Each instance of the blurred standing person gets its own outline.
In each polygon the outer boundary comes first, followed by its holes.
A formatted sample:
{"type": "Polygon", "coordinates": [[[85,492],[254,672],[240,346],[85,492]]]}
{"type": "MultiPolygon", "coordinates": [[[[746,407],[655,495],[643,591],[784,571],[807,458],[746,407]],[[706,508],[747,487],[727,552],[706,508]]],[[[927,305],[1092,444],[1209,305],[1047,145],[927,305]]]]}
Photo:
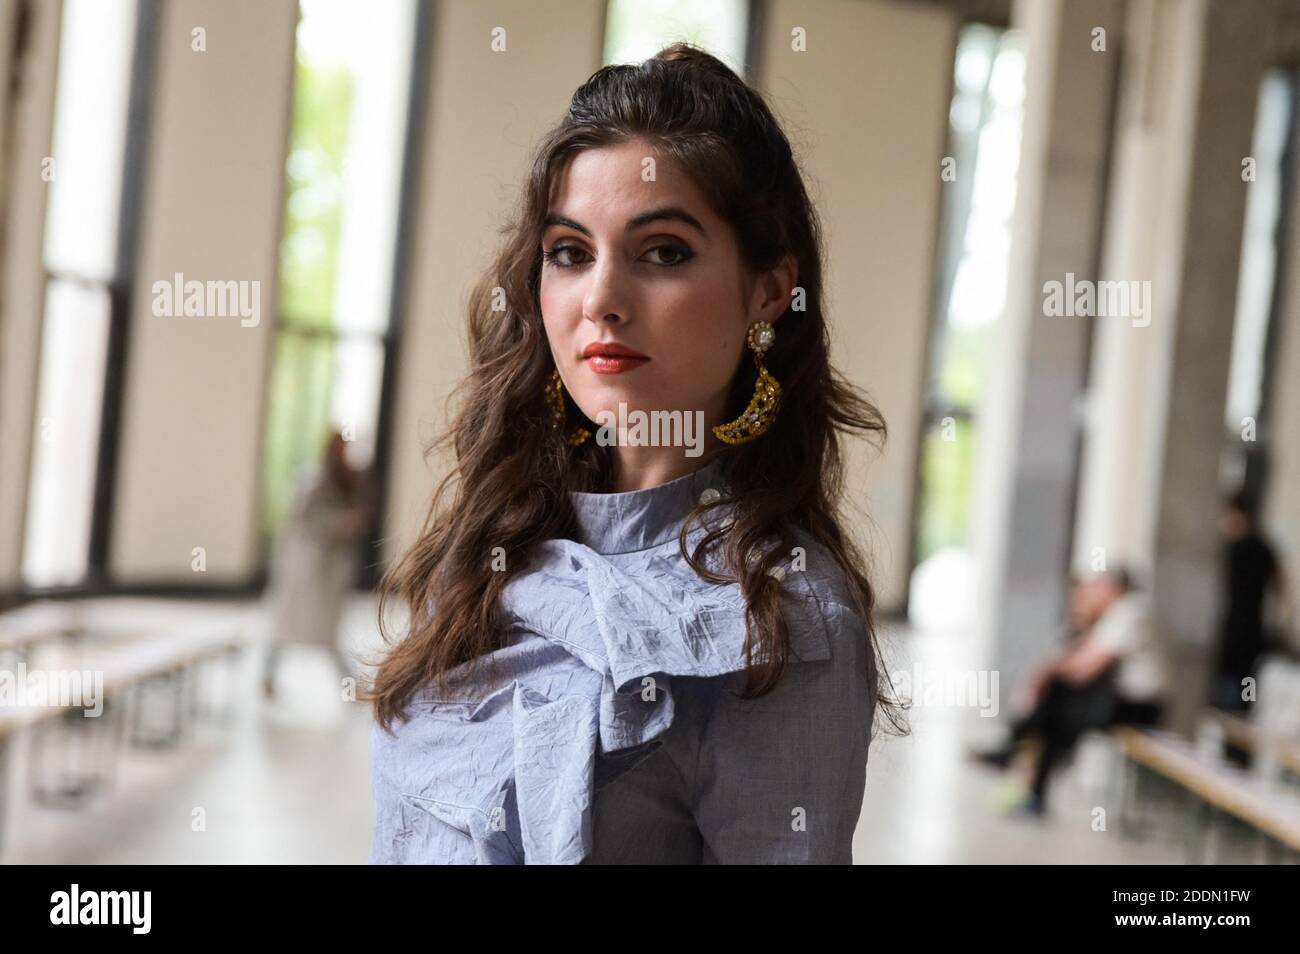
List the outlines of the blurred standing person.
{"type": "Polygon", "coordinates": [[[333,430],[328,438],[323,463],[305,470],[298,480],[293,507],[278,547],[272,573],[269,600],[272,631],[263,684],[266,697],[274,696],[276,664],[284,647],[290,644],[314,645],[328,650],[344,678],[352,674],[350,663],[337,643],[338,627],[349,592],[360,566],[358,539],[367,531],[373,518],[366,470],[353,468],[347,460],[347,442],[341,433],[333,430]]]}
{"type": "Polygon", "coordinates": [[[1258,657],[1270,647],[1265,625],[1264,604],[1270,588],[1283,604],[1287,598],[1284,574],[1272,547],[1257,529],[1252,501],[1243,492],[1229,499],[1219,520],[1219,530],[1225,541],[1223,553],[1223,589],[1213,701],[1217,707],[1230,711],[1242,711],[1248,706],[1243,697],[1243,680],[1255,674],[1258,657]]]}

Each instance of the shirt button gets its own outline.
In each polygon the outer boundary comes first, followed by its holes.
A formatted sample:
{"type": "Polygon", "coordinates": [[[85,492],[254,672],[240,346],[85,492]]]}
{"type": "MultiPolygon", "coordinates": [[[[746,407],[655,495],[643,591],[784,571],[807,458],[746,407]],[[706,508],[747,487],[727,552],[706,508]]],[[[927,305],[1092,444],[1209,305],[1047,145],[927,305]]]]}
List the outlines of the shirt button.
{"type": "Polygon", "coordinates": [[[699,503],[703,505],[709,505],[714,503],[722,497],[720,493],[716,488],[710,487],[703,490],[699,496],[699,503]]]}

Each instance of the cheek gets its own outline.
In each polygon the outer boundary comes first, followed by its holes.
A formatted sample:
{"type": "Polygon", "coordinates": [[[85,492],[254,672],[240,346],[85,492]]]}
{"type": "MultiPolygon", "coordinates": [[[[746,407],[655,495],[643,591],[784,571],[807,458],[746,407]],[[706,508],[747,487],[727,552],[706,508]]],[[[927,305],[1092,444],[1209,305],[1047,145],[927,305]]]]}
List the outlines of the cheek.
{"type": "Polygon", "coordinates": [[[654,326],[652,346],[671,359],[661,369],[665,385],[673,394],[672,402],[684,406],[698,406],[713,399],[729,385],[744,344],[746,328],[742,309],[733,285],[706,273],[699,280],[661,285],[646,294],[654,326]]]}
{"type": "Polygon", "coordinates": [[[545,332],[558,365],[563,369],[569,366],[569,352],[573,350],[574,336],[581,320],[580,298],[576,297],[571,287],[566,287],[565,282],[544,281],[539,286],[539,299],[545,332]]]}

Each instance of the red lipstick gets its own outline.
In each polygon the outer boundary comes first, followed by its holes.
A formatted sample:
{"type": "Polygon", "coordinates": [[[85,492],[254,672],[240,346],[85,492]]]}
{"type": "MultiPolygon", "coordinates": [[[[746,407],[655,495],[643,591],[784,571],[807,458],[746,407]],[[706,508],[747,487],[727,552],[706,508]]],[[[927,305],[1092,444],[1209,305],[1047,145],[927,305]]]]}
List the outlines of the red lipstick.
{"type": "Polygon", "coordinates": [[[637,367],[651,360],[646,356],[627,347],[614,342],[593,342],[584,348],[581,356],[597,374],[617,374],[637,367]]]}

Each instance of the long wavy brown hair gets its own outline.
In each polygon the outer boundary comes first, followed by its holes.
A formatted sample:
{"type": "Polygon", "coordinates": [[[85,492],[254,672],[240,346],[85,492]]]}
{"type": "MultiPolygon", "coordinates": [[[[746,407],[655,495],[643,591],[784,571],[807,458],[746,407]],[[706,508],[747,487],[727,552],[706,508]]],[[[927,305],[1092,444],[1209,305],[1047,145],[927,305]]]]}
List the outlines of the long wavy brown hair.
{"type": "MultiPolygon", "coordinates": [[[[789,658],[788,631],[781,610],[782,584],[768,571],[789,558],[798,527],[824,545],[842,568],[868,633],[868,675],[892,727],[905,731],[881,658],[873,620],[874,596],[861,554],[840,526],[838,507],[845,487],[841,434],[858,433],[879,447],[886,427],[876,408],[831,368],[824,315],[820,227],[787,138],[762,97],[719,60],[691,45],[675,43],[639,65],[607,65],[576,90],[564,119],[539,143],[518,209],[494,261],[474,287],[468,306],[469,372],[451,395],[458,409],[447,431],[425,449],[426,459],[451,447],[455,463],[437,488],[418,539],[386,573],[380,584],[379,625],[387,646],[365,698],[386,731],[405,713],[414,694],[462,663],[475,681],[482,658],[501,646],[499,595],[510,579],[527,569],[535,546],[550,538],[577,538],[569,490],[605,492],[612,486],[612,450],[592,439],[571,448],[563,434],[578,424],[594,429],[566,394],[565,432],[554,429],[542,393],[554,367],[539,306],[542,237],[552,182],[577,152],[638,139],[678,162],[734,230],[745,267],[757,272],[773,268],[787,252],[796,256],[803,308],[785,313],[765,362],[784,390],[774,425],[760,438],[723,450],[722,476],[734,493],[690,512],[678,535],[679,550],[696,574],[713,582],[740,582],[747,600],[747,674],[742,698],[759,697],[774,688],[789,658]],[[686,536],[711,507],[733,505],[732,523],[708,531],[688,553],[686,536]],[[406,629],[396,639],[386,630],[386,605],[396,597],[407,611],[406,629]],[[718,575],[703,565],[705,553],[721,545],[732,575],[718,575]],[[509,554],[507,571],[494,569],[492,554],[509,554]]],[[[743,360],[731,389],[728,420],[740,414],[754,391],[755,366],[743,360]]]]}

